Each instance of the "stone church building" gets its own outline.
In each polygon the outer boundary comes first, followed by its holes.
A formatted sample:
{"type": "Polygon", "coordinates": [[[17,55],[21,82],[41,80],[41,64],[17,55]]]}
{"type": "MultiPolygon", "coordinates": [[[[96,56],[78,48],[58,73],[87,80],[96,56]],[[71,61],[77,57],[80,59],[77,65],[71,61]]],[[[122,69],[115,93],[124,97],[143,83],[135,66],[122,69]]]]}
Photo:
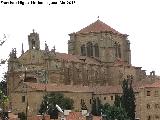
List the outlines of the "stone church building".
{"type": "Polygon", "coordinates": [[[90,99],[92,99],[94,92],[94,95],[98,94],[93,88],[97,88],[96,91],[99,87],[108,93],[108,87],[106,90],[104,86],[120,86],[124,78],[126,78],[129,74],[135,83],[141,81],[146,78],[145,70],[143,70],[139,67],[132,66],[131,61],[131,55],[130,42],[127,34],[123,34],[117,31],[98,19],[98,20],[80,30],[80,31],[69,34],[70,38],[68,42],[68,53],[58,53],[55,49],[49,50],[48,46],[45,42],[45,49],[40,49],[40,43],[39,34],[34,31],[28,35],[28,50],[24,52],[22,44],[22,53],[20,57],[16,57],[16,49],[12,49],[8,63],[7,82],[8,86],[8,93],[11,102],[12,110],[16,112],[24,108],[26,102],[25,100],[26,93],[22,90],[28,86],[28,94],[31,93],[29,98],[30,104],[37,105],[35,109],[34,107],[32,113],[36,113],[39,105],[43,95],[43,91],[46,89],[49,91],[54,91],[58,90],[64,92],[67,94],[74,99],[73,94],[69,95],[69,92],[74,93],[78,99],[76,91],[80,93],[79,94],[83,99],[88,98],[87,104],[90,109],[90,99]],[[22,101],[22,105],[18,104],[22,101]],[[30,100],[31,98],[36,100],[30,100]],[[81,96],[82,92],[84,94],[81,96]],[[57,86],[57,90],[56,87],[53,86],[57,86]],[[39,97],[35,96],[39,95],[39,97]]]}

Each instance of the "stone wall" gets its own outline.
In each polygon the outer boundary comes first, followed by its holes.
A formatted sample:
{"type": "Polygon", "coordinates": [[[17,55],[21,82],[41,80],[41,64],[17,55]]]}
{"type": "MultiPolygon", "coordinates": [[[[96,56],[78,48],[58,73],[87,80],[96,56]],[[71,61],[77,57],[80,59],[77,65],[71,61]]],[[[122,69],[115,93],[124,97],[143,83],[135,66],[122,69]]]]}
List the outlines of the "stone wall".
{"type": "MultiPolygon", "coordinates": [[[[107,32],[96,33],[90,32],[92,33],[80,34],[70,34],[70,39],[68,43],[68,53],[70,54],[77,55],[81,55],[81,46],[83,45],[87,45],[88,42],[91,42],[93,45],[97,43],[99,47],[99,59],[104,62],[114,62],[116,58],[115,53],[115,43],[118,43],[120,46],[121,59],[129,64],[131,64],[131,60],[130,45],[129,40],[127,40],[127,36],[123,35],[120,35],[107,32]]],[[[94,53],[95,51],[93,49],[93,55],[95,58],[94,53]]]]}
{"type": "Polygon", "coordinates": [[[159,92],[160,94],[160,90],[157,86],[157,88],[142,88],[140,94],[139,98],[140,100],[140,113],[139,113],[141,117],[140,119],[142,120],[155,119],[160,119],[160,114],[159,116],[160,110],[160,103],[159,101],[160,97],[159,92]]]}

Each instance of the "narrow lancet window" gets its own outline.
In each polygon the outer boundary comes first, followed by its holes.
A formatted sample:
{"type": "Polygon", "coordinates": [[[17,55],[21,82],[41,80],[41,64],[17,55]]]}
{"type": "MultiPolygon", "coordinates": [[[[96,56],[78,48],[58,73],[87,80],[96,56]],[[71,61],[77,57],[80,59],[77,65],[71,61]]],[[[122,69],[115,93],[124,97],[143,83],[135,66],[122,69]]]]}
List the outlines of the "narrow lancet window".
{"type": "Polygon", "coordinates": [[[81,48],[81,54],[82,56],[86,56],[86,49],[85,45],[82,45],[81,48]]]}
{"type": "Polygon", "coordinates": [[[99,57],[99,48],[97,42],[94,46],[95,53],[95,57],[99,57]]]}
{"type": "Polygon", "coordinates": [[[89,57],[93,56],[93,46],[91,42],[88,42],[87,45],[87,56],[89,57]]]}

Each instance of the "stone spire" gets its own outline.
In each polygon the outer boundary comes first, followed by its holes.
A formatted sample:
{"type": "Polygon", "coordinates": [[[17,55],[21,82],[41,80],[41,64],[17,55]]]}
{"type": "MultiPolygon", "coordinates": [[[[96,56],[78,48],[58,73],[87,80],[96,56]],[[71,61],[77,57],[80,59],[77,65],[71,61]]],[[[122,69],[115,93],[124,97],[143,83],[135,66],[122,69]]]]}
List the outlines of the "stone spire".
{"type": "Polygon", "coordinates": [[[45,51],[48,52],[49,52],[49,48],[45,40],[45,51]]]}
{"type": "Polygon", "coordinates": [[[12,48],[12,52],[10,52],[10,59],[16,59],[17,58],[16,54],[17,54],[16,48],[12,48]]]}
{"type": "Polygon", "coordinates": [[[55,44],[53,48],[51,51],[52,52],[55,54],[56,51],[55,44]]]}
{"type": "Polygon", "coordinates": [[[22,49],[21,53],[24,54],[23,43],[22,44],[22,49]]]}

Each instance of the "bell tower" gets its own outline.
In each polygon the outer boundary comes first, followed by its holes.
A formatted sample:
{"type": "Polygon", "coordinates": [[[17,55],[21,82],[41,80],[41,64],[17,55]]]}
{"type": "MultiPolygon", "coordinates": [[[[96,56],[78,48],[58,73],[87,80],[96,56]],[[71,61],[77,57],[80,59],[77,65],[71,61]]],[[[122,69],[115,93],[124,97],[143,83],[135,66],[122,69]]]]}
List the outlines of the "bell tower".
{"type": "Polygon", "coordinates": [[[28,34],[28,38],[29,50],[35,49],[38,50],[40,49],[40,45],[39,34],[34,32],[34,29],[32,34],[31,32],[29,36],[28,34]]]}

